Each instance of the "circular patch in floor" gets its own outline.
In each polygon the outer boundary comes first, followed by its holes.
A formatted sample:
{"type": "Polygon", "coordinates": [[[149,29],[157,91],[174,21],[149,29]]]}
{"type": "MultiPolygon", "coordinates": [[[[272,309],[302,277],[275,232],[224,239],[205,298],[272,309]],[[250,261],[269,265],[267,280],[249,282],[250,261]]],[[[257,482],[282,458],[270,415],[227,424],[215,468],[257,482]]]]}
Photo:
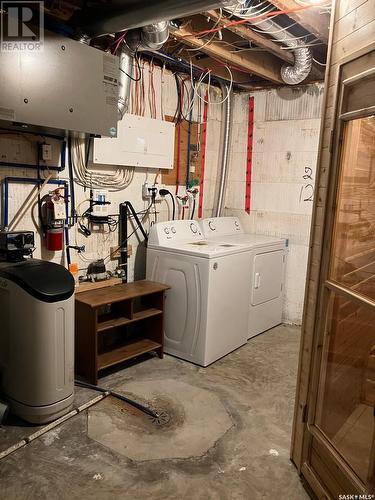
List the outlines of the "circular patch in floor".
{"type": "Polygon", "coordinates": [[[172,379],[131,382],[122,388],[116,387],[117,390],[142,403],[147,402],[161,414],[160,424],[147,416],[135,411],[129,411],[128,405],[124,406],[111,398],[107,398],[89,410],[88,415],[88,436],[116,452],[136,461],[196,457],[204,454],[232,427],[233,423],[229,415],[219,399],[213,392],[172,379]]]}

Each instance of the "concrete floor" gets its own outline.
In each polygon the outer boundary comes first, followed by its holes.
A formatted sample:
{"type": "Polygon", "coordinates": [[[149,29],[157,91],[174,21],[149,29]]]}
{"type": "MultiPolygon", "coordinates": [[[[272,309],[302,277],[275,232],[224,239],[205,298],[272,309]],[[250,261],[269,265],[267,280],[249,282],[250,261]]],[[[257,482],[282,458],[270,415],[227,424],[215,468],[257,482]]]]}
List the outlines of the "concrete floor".
{"type": "MultiPolygon", "coordinates": [[[[100,385],[131,395],[141,401],[149,401],[158,409],[166,412],[165,424],[159,426],[137,411],[110,397],[4,459],[0,463],[0,497],[8,500],[63,499],[138,499],[250,500],[284,498],[290,500],[308,499],[296,471],[289,459],[289,452],[299,344],[299,328],[280,326],[250,341],[247,345],[209,367],[204,369],[168,356],[163,360],[153,358],[101,379],[100,385]]],[[[14,425],[0,428],[0,451],[36,429],[14,425]]],[[[92,391],[78,390],[76,402],[91,399],[92,391]]]]}

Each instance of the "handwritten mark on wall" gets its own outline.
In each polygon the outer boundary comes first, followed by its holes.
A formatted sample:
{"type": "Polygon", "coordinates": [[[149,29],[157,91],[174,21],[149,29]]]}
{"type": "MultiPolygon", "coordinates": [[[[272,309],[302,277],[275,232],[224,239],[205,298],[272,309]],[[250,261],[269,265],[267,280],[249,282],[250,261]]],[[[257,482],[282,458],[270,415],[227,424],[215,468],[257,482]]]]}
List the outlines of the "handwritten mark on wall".
{"type": "Polygon", "coordinates": [[[305,166],[304,169],[304,174],[302,177],[304,181],[303,185],[301,187],[300,193],[299,202],[313,202],[314,198],[314,186],[313,171],[311,167],[305,166]]]}

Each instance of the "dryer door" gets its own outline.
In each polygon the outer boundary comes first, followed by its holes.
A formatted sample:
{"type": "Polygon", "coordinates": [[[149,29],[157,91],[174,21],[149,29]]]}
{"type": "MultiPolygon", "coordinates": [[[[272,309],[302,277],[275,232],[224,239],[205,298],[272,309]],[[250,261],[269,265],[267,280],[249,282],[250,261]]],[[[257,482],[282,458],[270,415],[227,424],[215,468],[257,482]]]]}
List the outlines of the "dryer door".
{"type": "Polygon", "coordinates": [[[254,263],[252,281],[252,305],[254,306],[276,299],[281,295],[283,282],[284,270],[284,250],[276,250],[257,254],[254,259],[254,263]]]}
{"type": "Polygon", "coordinates": [[[200,357],[198,342],[202,322],[206,321],[207,297],[207,284],[208,264],[207,259],[202,259],[164,252],[155,252],[149,251],[148,262],[148,278],[168,285],[172,288],[166,292],[165,313],[165,352],[199,363],[200,357]]]}

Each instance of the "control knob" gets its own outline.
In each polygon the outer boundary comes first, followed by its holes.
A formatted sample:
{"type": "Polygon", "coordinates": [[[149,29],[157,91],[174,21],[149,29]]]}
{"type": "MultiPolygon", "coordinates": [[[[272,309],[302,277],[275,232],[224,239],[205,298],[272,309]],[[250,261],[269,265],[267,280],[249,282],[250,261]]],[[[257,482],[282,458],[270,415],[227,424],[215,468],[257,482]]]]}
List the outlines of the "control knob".
{"type": "Polygon", "coordinates": [[[198,232],[198,228],[195,223],[191,223],[190,226],[191,231],[195,234],[198,232]]]}

